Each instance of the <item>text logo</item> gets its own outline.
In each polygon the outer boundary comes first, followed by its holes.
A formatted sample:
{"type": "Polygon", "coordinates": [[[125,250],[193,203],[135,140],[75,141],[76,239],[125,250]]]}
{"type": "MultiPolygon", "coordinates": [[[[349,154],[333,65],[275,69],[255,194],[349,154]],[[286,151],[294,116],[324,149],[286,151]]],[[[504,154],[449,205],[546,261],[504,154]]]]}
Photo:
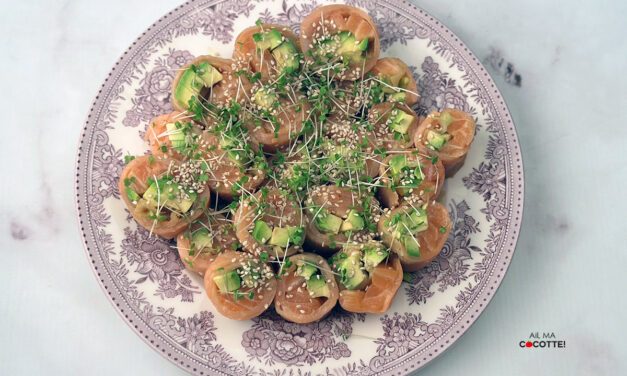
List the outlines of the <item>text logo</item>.
{"type": "Polygon", "coordinates": [[[529,339],[519,341],[519,347],[532,349],[539,348],[566,348],[566,341],[558,339],[554,332],[533,332],[529,335],[529,339]]]}

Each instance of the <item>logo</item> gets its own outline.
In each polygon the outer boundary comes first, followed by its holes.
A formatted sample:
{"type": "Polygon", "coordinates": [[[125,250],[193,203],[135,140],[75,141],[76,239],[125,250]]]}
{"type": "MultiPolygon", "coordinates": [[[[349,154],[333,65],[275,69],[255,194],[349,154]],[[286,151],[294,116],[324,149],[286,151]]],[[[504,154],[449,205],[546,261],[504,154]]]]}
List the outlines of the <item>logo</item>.
{"type": "Polygon", "coordinates": [[[542,332],[540,335],[540,332],[533,332],[529,335],[529,339],[519,341],[519,347],[532,349],[535,348],[566,348],[566,341],[558,339],[554,332],[542,332]]]}

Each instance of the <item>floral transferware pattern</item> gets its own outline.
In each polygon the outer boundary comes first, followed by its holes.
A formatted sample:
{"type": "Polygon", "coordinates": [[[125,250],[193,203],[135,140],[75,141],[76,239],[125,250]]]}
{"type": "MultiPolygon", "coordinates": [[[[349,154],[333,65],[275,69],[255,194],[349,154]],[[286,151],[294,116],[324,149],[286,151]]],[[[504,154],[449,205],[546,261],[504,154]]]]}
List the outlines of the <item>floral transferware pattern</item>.
{"type": "Polygon", "coordinates": [[[308,375],[349,375],[402,374],[421,367],[455,341],[482,311],[502,279],[513,252],[522,213],[522,166],[514,126],[501,98],[484,69],[457,38],[429,15],[409,4],[399,1],[352,0],[348,2],[368,10],[380,30],[382,55],[398,56],[407,61],[417,78],[422,98],[415,110],[421,114],[447,107],[460,107],[474,115],[478,125],[476,141],[463,169],[448,181],[443,200],[449,207],[454,228],[441,255],[423,270],[409,275],[389,312],[381,316],[349,314],[338,309],[320,323],[305,325],[289,324],[271,311],[251,321],[236,324],[221,317],[205,299],[201,280],[185,270],[170,242],[152,237],[135,225],[119,200],[117,182],[125,154],[142,154],[146,149],[142,141],[144,127],[151,118],[171,110],[169,88],[176,70],[197,55],[210,52],[229,56],[230,44],[239,31],[259,18],[267,22],[287,24],[297,32],[299,21],[320,2],[239,0],[235,1],[193,1],[180,7],[151,27],[118,63],[96,99],[83,134],[78,159],[77,188],[78,209],[88,255],[100,281],[111,300],[135,331],[157,350],[185,369],[195,374],[308,375]]]}

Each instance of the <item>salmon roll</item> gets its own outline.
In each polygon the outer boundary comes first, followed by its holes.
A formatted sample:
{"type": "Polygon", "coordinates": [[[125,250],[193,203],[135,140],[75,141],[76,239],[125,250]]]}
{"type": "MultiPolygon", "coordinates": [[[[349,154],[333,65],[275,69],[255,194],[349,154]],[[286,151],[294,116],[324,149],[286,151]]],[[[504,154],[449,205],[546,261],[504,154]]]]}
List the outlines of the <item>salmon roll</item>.
{"type": "Polygon", "coordinates": [[[253,144],[257,145],[266,152],[271,153],[284,148],[288,148],[300,136],[304,123],[310,116],[310,106],[305,97],[297,92],[290,94],[281,91],[269,86],[258,88],[254,93],[252,101],[252,111],[245,112],[243,116],[244,123],[247,128],[253,144]]]}
{"type": "Polygon", "coordinates": [[[311,188],[308,196],[305,201],[305,211],[307,218],[306,237],[308,244],[320,252],[330,252],[341,249],[347,242],[352,241],[364,242],[372,238],[375,224],[380,212],[380,206],[377,200],[368,192],[359,192],[353,188],[331,185],[324,185],[311,188]]]}
{"type": "Polygon", "coordinates": [[[298,37],[286,26],[271,24],[261,24],[243,30],[237,37],[235,41],[233,56],[236,59],[248,62],[253,73],[260,73],[263,81],[273,80],[285,74],[291,74],[300,71],[301,52],[298,37]]]}
{"type": "Polygon", "coordinates": [[[152,155],[159,159],[170,159],[183,160],[191,157],[200,138],[201,128],[192,122],[190,115],[184,112],[174,111],[172,113],[161,115],[151,120],[147,127],[145,135],[145,140],[149,144],[152,155]]]}
{"type": "Polygon", "coordinates": [[[174,108],[179,111],[189,111],[193,113],[211,105],[221,108],[229,106],[233,102],[244,104],[250,95],[251,84],[245,76],[238,73],[246,68],[234,60],[205,55],[195,59],[189,64],[183,67],[177,74],[172,84],[171,100],[174,108]]]}
{"type": "Polygon", "coordinates": [[[263,187],[255,194],[241,199],[234,218],[236,234],[245,251],[255,255],[266,255],[273,259],[282,258],[301,251],[305,236],[305,221],[300,203],[294,196],[281,189],[263,187]]]}
{"type": "Polygon", "coordinates": [[[335,4],[315,8],[301,23],[301,48],[313,71],[322,69],[321,74],[326,76],[329,70],[332,76],[340,80],[356,80],[361,78],[374,67],[379,56],[380,50],[379,34],[373,21],[368,14],[357,8],[346,5],[335,4]]]}
{"type": "Polygon", "coordinates": [[[371,241],[364,243],[350,243],[345,245],[342,250],[331,257],[330,262],[341,290],[339,298],[340,306],[347,311],[358,313],[383,313],[388,310],[402,282],[403,276],[403,270],[397,256],[390,253],[388,248],[378,241],[371,241]]]}
{"type": "Polygon", "coordinates": [[[419,206],[429,201],[437,199],[441,191],[445,178],[445,172],[443,164],[437,157],[430,155],[426,149],[420,150],[411,150],[405,153],[396,153],[386,157],[380,167],[380,178],[379,182],[382,186],[378,189],[378,196],[383,205],[388,208],[398,207],[404,200],[419,206]]]}
{"type": "Polygon", "coordinates": [[[372,76],[377,78],[381,88],[381,94],[379,98],[379,102],[402,102],[409,106],[416,104],[419,99],[419,95],[416,82],[410,69],[401,59],[392,57],[386,57],[378,60],[370,72],[372,76]]]}
{"type": "Polygon", "coordinates": [[[222,199],[231,200],[245,192],[254,192],[262,185],[266,177],[267,162],[262,152],[250,144],[248,136],[244,130],[235,127],[227,128],[220,126],[212,126],[202,133],[195,154],[197,159],[204,167],[204,177],[207,181],[208,187],[222,199]]]}
{"type": "Polygon", "coordinates": [[[383,243],[390,247],[393,252],[397,254],[405,271],[415,271],[425,266],[438,256],[442,250],[450,232],[452,226],[448,211],[444,206],[436,202],[432,202],[419,207],[415,207],[408,204],[403,205],[383,215],[378,223],[378,227],[383,243]]]}
{"type": "Polygon", "coordinates": [[[312,323],[320,320],[327,316],[337,303],[339,294],[339,290],[333,272],[325,259],[318,255],[311,253],[305,253],[292,256],[285,262],[279,273],[275,305],[276,312],[282,317],[288,321],[300,324],[312,323]]]}
{"type": "Polygon", "coordinates": [[[418,128],[419,122],[419,118],[412,109],[405,105],[400,103],[388,103],[375,104],[370,110],[368,116],[369,121],[373,126],[378,145],[382,147],[388,152],[395,151],[402,151],[413,147],[414,141],[414,135],[418,128]]]}
{"type": "Polygon", "coordinates": [[[463,164],[471,144],[474,138],[476,125],[474,120],[468,113],[455,109],[446,109],[441,112],[434,112],[430,114],[422,121],[415,134],[414,140],[416,147],[425,147],[434,151],[443,164],[445,168],[447,176],[453,175],[463,164]]]}
{"type": "Polygon", "coordinates": [[[201,216],[210,203],[210,194],[204,182],[197,180],[201,172],[200,164],[193,161],[178,163],[171,161],[158,160],[152,156],[141,156],[135,158],[123,169],[118,186],[121,196],[134,219],[143,227],[155,234],[167,239],[172,239],[182,232],[192,223],[201,216]]]}
{"type": "Polygon", "coordinates": [[[177,237],[177,248],[180,258],[187,269],[202,276],[210,265],[220,253],[230,250],[237,250],[239,246],[232,222],[227,219],[224,215],[216,212],[208,212],[190,225],[191,226],[177,237]]]}
{"type": "Polygon", "coordinates": [[[271,305],[276,293],[277,283],[274,272],[270,266],[244,252],[226,251],[217,256],[207,269],[204,278],[204,286],[208,297],[215,307],[223,316],[235,320],[249,320],[262,314],[271,305]]]}

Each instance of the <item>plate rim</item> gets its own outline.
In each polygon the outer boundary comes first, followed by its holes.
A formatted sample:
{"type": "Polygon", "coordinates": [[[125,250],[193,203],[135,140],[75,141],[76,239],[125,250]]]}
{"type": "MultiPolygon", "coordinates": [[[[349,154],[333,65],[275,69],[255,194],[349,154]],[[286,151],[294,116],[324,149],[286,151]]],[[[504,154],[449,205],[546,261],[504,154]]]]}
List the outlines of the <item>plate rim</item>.
{"type": "MultiPolygon", "coordinates": [[[[490,92],[489,99],[502,126],[506,141],[505,145],[510,166],[507,176],[518,177],[518,182],[511,181],[512,189],[506,191],[506,202],[509,209],[509,224],[505,226],[506,232],[503,237],[503,243],[497,255],[497,260],[507,253],[505,264],[493,281],[489,281],[496,270],[491,270],[488,279],[473,302],[448,331],[457,330],[444,345],[436,341],[415,354],[408,353],[391,363],[383,370],[383,374],[396,375],[406,374],[421,369],[453,346],[469,329],[481,315],[492,301],[511,265],[518,241],[524,213],[524,163],[518,135],[511,113],[496,83],[483,64],[466,44],[441,21],[426,11],[407,0],[377,0],[377,2],[386,3],[393,9],[402,10],[409,16],[422,19],[426,23],[453,47],[461,47],[462,50],[455,48],[455,52],[462,58],[473,71],[485,92],[490,92]],[[492,285],[484,301],[469,318],[465,318],[479,299],[485,295],[488,282],[492,285]],[[427,350],[437,343],[441,346],[426,354],[427,350]],[[513,205],[518,205],[517,218],[512,214],[515,209],[513,205]],[[462,319],[466,319],[465,323],[459,328],[462,319]],[[423,359],[418,357],[424,353],[423,359]]],[[[144,332],[146,323],[140,320],[136,323],[120,305],[120,301],[128,306],[117,291],[109,289],[110,282],[102,278],[95,256],[90,250],[89,239],[97,243],[91,230],[86,231],[80,206],[87,200],[86,193],[81,191],[82,178],[88,182],[82,175],[84,165],[88,167],[89,155],[83,148],[89,132],[95,125],[92,117],[102,101],[101,97],[106,88],[110,89],[117,82],[116,75],[123,71],[133,58],[131,51],[140,50],[142,45],[149,41],[158,27],[177,19],[179,14],[192,9],[197,3],[206,6],[212,6],[229,0],[189,0],[169,11],[143,31],[118,58],[101,85],[91,105],[79,137],[75,165],[76,178],[74,186],[76,217],[85,253],[98,284],[118,315],[147,345],[180,368],[190,373],[209,374],[193,366],[185,359],[180,359],[176,353],[190,357],[182,353],[166,340],[144,332]]],[[[211,374],[226,374],[219,371],[210,370],[211,374]]]]}

